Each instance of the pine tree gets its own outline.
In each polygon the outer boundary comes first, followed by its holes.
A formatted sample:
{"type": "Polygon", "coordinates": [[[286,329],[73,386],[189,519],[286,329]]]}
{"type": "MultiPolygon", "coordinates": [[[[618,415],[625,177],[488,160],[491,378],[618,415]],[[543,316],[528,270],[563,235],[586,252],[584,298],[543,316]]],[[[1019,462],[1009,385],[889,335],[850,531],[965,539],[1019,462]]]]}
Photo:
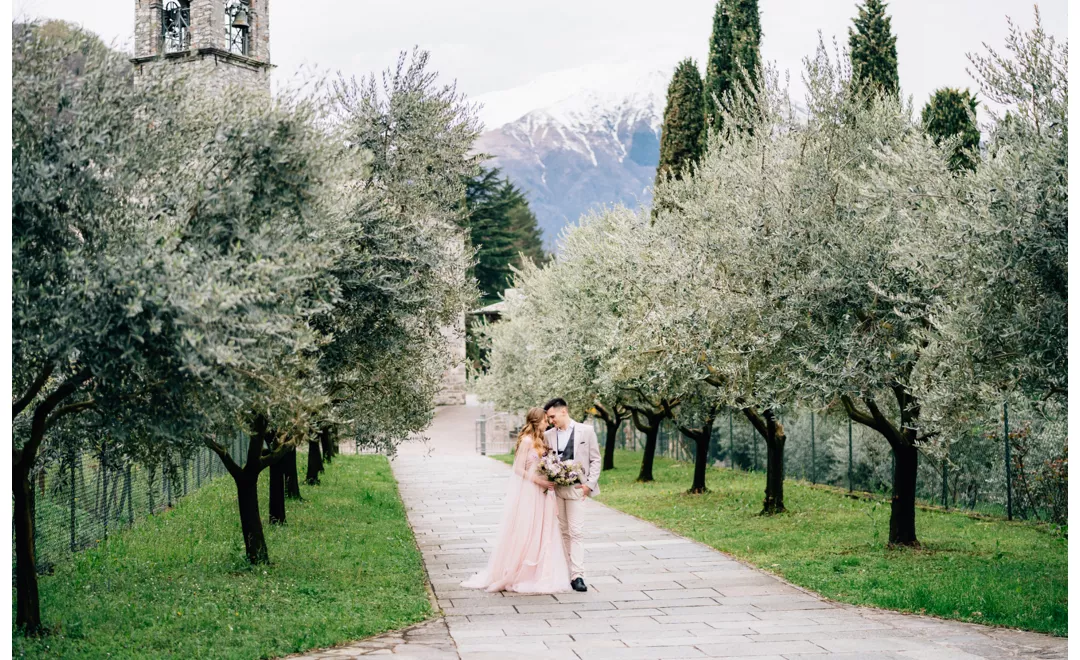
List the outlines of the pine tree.
{"type": "Polygon", "coordinates": [[[854,27],[849,29],[849,46],[852,65],[853,78],[863,83],[876,93],[897,94],[899,90],[899,83],[897,63],[896,39],[891,30],[891,17],[885,13],[887,5],[881,0],[867,0],[859,7],[858,15],[854,20],[854,27]]]}
{"type": "Polygon", "coordinates": [[[668,89],[660,146],[660,156],[656,179],[658,184],[670,175],[680,179],[684,170],[699,159],[704,147],[705,130],[703,85],[697,66],[689,57],[677,66],[668,89]]]}
{"type": "Polygon", "coordinates": [[[950,158],[950,167],[955,171],[972,170],[976,164],[975,153],[979,145],[980,133],[975,118],[977,101],[968,90],[961,91],[953,88],[943,88],[936,91],[922,111],[922,119],[924,130],[938,142],[959,135],[959,141],[950,158]]]}
{"type": "Polygon", "coordinates": [[[756,85],[760,56],[761,25],[757,0],[719,0],[715,8],[708,60],[706,64],[705,91],[705,112],[706,122],[717,127],[720,113],[717,101],[722,102],[725,95],[731,92],[735,84],[749,82],[751,86],[756,85]],[[742,79],[744,69],[749,80],[742,79]]]}
{"type": "Polygon", "coordinates": [[[478,175],[467,181],[465,202],[471,243],[477,251],[473,272],[485,303],[496,301],[512,281],[513,267],[520,266],[522,257],[541,262],[546,260],[535,216],[529,208],[525,195],[496,169],[482,168],[478,175]]]}
{"type": "Polygon", "coordinates": [[[548,258],[543,246],[542,235],[535,214],[532,212],[524,193],[511,182],[506,180],[502,189],[501,193],[507,201],[510,230],[514,238],[513,246],[516,264],[523,259],[531,260],[538,265],[546,262],[548,258]]]}

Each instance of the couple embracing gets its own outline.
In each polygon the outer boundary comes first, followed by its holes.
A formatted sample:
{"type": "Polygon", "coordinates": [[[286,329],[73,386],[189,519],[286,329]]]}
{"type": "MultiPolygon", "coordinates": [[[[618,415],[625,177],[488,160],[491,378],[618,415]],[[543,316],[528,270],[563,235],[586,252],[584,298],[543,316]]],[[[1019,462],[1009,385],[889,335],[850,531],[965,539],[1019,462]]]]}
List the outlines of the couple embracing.
{"type": "Polygon", "coordinates": [[[569,415],[567,403],[559,397],[548,402],[543,408],[530,408],[518,437],[514,463],[495,546],[486,568],[462,583],[462,587],[499,591],[540,594],[588,590],[584,580],[584,545],[583,540],[585,499],[598,493],[601,459],[597,437],[592,426],[575,422],[569,415]],[[543,467],[553,463],[555,458],[564,464],[577,463],[580,483],[573,485],[558,485],[548,477],[543,467]]]}

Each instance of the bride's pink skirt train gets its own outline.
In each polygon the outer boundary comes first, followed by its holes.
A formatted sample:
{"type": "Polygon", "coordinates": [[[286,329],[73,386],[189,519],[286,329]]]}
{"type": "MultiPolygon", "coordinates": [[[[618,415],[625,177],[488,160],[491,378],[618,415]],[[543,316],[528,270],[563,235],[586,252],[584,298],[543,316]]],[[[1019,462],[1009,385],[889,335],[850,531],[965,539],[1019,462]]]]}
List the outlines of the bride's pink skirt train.
{"type": "Polygon", "coordinates": [[[569,567],[557,516],[558,501],[554,493],[543,489],[528,477],[538,461],[534,451],[523,446],[518,453],[496,542],[486,568],[460,584],[463,588],[483,589],[490,592],[503,591],[522,593],[544,594],[570,591],[569,567]]]}

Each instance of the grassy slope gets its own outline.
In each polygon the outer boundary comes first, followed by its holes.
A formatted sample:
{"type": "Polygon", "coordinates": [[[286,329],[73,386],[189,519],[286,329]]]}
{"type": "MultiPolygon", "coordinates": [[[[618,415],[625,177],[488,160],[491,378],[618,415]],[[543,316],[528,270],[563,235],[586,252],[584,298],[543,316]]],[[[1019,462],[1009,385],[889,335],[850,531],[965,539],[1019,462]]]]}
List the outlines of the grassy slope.
{"type": "MultiPolygon", "coordinates": [[[[57,632],[36,642],[15,636],[14,657],[100,658],[105,657],[245,658],[272,657],[365,637],[420,621],[430,614],[421,559],[386,459],[381,456],[339,456],[329,465],[319,487],[303,487],[304,502],[288,502],[288,525],[265,527],[272,565],[253,569],[245,561],[232,481],[224,477],[184,499],[172,510],[146,520],[102,546],[83,552],[41,581],[42,616],[57,632]]],[[[259,491],[266,526],[266,471],[259,491]]]]}
{"type": "Polygon", "coordinates": [[[657,457],[652,484],[635,484],[641,454],[619,451],[615,457],[616,470],[603,473],[599,501],[742,559],[834,600],[969,621],[1067,635],[1067,541],[1039,526],[993,520],[979,520],[957,513],[918,511],[917,528],[922,550],[892,550],[887,548],[889,503],[854,499],[838,492],[791,481],[785,483],[786,514],[770,518],[759,516],[764,492],[764,475],[715,468],[708,471],[709,494],[694,496],[684,494],[692,481],[692,466],[657,457]]]}

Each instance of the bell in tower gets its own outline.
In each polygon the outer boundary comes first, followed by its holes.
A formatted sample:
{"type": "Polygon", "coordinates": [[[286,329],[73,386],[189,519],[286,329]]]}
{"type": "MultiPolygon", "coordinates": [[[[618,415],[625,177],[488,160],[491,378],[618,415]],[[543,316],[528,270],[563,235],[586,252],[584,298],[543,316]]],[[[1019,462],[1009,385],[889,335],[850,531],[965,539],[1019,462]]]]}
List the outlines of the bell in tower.
{"type": "Polygon", "coordinates": [[[134,63],[137,77],[153,67],[182,66],[202,83],[215,88],[238,85],[269,93],[269,0],[135,0],[136,6],[134,63]]]}

